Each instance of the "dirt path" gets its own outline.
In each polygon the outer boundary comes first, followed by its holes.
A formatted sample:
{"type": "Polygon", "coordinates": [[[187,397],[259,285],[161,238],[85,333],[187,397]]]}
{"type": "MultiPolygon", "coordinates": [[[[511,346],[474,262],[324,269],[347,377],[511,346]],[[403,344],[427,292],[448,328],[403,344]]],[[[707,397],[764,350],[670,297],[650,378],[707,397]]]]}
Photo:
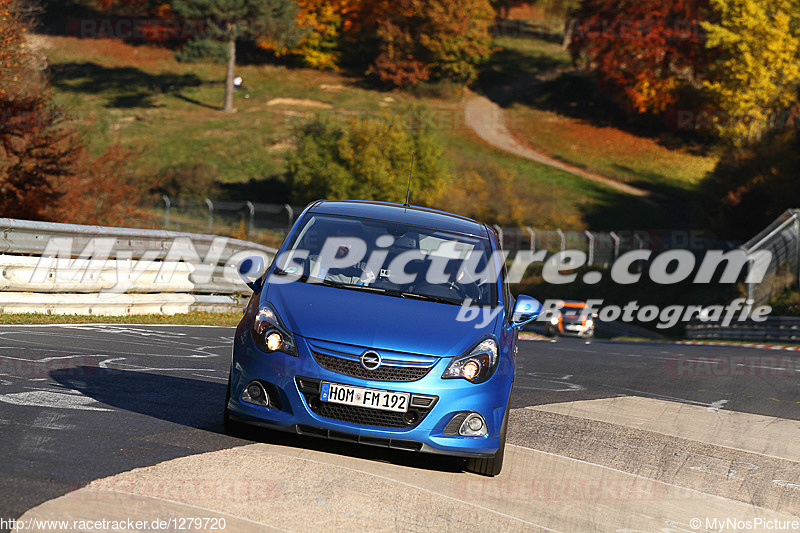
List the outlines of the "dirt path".
{"type": "Polygon", "coordinates": [[[467,126],[471,129],[483,140],[494,147],[513,154],[572,174],[588,180],[600,183],[626,194],[645,198],[653,196],[649,191],[643,190],[582,169],[556,159],[518,140],[508,128],[504,112],[500,106],[483,96],[470,95],[465,104],[465,119],[467,126]]]}

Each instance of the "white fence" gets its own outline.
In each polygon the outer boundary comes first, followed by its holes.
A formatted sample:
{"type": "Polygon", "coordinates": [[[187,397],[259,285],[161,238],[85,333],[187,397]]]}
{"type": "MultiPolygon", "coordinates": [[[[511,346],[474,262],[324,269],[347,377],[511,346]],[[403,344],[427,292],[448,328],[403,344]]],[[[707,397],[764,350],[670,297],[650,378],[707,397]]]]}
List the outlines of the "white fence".
{"type": "Polygon", "coordinates": [[[92,315],[174,314],[192,311],[229,312],[242,307],[242,299],[250,291],[238,276],[236,266],[242,258],[252,255],[263,256],[267,265],[276,251],[272,248],[226,237],[155,230],[60,224],[0,218],[0,312],[9,313],[79,314],[92,315]]]}

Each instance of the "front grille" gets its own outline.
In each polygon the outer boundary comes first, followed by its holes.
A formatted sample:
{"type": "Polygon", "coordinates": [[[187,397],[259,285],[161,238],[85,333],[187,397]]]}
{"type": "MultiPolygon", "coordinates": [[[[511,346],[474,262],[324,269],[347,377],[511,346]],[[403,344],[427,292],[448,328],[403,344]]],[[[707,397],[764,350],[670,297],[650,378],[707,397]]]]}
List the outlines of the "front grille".
{"type": "Polygon", "coordinates": [[[443,431],[443,435],[458,435],[458,432],[462,424],[466,418],[468,414],[467,412],[461,412],[463,413],[456,414],[447,425],[443,431]]]}
{"type": "Polygon", "coordinates": [[[353,377],[376,381],[399,382],[409,382],[419,380],[426,376],[432,367],[420,366],[396,366],[389,364],[385,364],[374,370],[366,370],[358,361],[334,356],[313,351],[313,356],[319,365],[328,370],[353,377]]]}
{"type": "Polygon", "coordinates": [[[378,427],[407,429],[416,426],[430,412],[439,397],[420,395],[411,395],[410,403],[413,407],[406,413],[393,412],[363,407],[346,405],[320,401],[320,380],[311,378],[297,377],[296,382],[310,409],[316,414],[326,418],[351,423],[378,427]],[[428,407],[415,407],[422,403],[429,403],[428,407]],[[410,422],[405,415],[414,415],[414,419],[410,422]],[[429,402],[422,402],[421,399],[425,399],[429,402]]]}

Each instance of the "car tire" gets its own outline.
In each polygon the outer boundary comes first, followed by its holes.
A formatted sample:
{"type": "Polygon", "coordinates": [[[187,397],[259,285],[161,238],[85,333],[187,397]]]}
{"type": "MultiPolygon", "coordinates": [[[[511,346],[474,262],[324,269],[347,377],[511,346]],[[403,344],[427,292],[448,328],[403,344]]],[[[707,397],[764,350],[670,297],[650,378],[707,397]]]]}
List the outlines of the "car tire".
{"type": "Polygon", "coordinates": [[[468,458],[466,470],[473,473],[493,477],[498,475],[501,471],[503,466],[509,410],[507,406],[501,427],[498,450],[492,458],[468,458]]]}
{"type": "Polygon", "coordinates": [[[548,337],[555,337],[557,334],[557,330],[553,329],[551,326],[547,326],[545,331],[545,335],[548,337]]]}
{"type": "Polygon", "coordinates": [[[241,432],[244,428],[244,424],[231,418],[228,407],[228,404],[230,400],[231,390],[231,379],[229,375],[223,414],[223,425],[226,433],[235,435],[241,432]]]}

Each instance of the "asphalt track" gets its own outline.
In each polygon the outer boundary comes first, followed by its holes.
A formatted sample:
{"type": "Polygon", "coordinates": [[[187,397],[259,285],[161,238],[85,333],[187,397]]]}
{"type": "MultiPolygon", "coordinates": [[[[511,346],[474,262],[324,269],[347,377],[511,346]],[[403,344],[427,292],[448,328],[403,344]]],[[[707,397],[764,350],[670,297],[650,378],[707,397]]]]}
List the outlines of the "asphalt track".
{"type": "MultiPolygon", "coordinates": [[[[338,480],[344,467],[353,477],[368,476],[379,495],[391,490],[384,483],[404,483],[423,493],[433,508],[441,504],[443,516],[451,516],[454,506],[470,502],[487,514],[471,524],[476,531],[505,520],[522,530],[605,530],[608,522],[616,529],[654,530],[647,517],[664,522],[658,513],[678,513],[695,505],[711,510],[715,504],[781,516],[800,515],[800,359],[792,352],[746,348],[565,339],[521,342],[509,429],[510,459],[497,482],[462,472],[462,460],[385,450],[255,430],[233,437],[222,432],[221,418],[233,330],[228,328],[104,325],[68,326],[0,326],[0,518],[16,518],[39,505],[105,479],[124,479],[129,487],[153,486],[152,476],[160,476],[163,501],[178,499],[168,485],[178,483],[169,470],[191,460],[193,470],[208,472],[194,482],[195,489],[226,473],[210,471],[223,459],[247,466],[247,458],[273,465],[264,478],[291,464],[291,480],[329,474],[338,480]],[[605,489],[643,480],[675,495],[670,505],[618,495],[597,501],[585,493],[601,471],[605,489]],[[573,472],[567,481],[580,480],[565,497],[563,472],[573,472]],[[630,522],[618,522],[627,512],[630,522]]],[[[363,516],[349,508],[333,509],[332,501],[342,506],[349,496],[333,491],[324,498],[334,529],[366,527],[363,516]]],[[[382,522],[403,530],[457,529],[459,521],[401,522],[387,515],[382,522]]],[[[243,524],[291,529],[274,514],[272,523],[255,515],[243,524]]],[[[295,499],[322,505],[313,485],[295,499]]],[[[217,509],[236,508],[235,495],[217,509]]],[[[276,478],[266,486],[283,487],[286,480],[276,478]]]]}

